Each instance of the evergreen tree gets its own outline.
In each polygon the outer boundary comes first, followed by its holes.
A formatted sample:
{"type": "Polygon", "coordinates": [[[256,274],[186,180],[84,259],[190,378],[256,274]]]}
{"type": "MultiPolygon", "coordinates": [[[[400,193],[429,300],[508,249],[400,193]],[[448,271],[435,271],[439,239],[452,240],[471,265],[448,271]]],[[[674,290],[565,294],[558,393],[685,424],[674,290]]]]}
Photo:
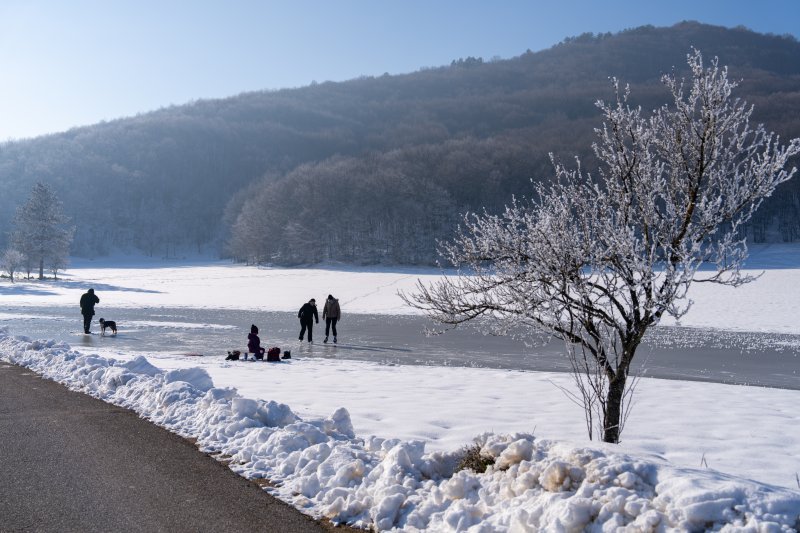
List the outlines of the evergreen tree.
{"type": "Polygon", "coordinates": [[[50,187],[40,182],[34,185],[31,195],[27,203],[17,209],[14,221],[15,230],[12,235],[13,246],[27,257],[29,264],[38,265],[40,279],[44,278],[45,262],[50,266],[56,264],[60,266],[65,265],[75,229],[67,226],[69,220],[63,213],[62,204],[50,187]]]}

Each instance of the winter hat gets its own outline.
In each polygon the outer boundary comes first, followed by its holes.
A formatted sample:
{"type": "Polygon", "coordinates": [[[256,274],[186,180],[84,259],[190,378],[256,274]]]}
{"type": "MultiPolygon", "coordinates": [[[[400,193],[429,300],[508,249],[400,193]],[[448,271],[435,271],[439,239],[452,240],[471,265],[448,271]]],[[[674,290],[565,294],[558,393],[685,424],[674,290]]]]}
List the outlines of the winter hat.
{"type": "Polygon", "coordinates": [[[333,300],[334,298],[330,293],[327,298],[329,300],[333,300]]]}
{"type": "Polygon", "coordinates": [[[309,303],[315,303],[315,299],[313,298],[309,300],[309,303]]]}
{"type": "Polygon", "coordinates": [[[92,293],[94,293],[94,289],[93,288],[89,288],[91,289],[88,289],[88,293],[94,294],[92,293]]]}
{"type": "Polygon", "coordinates": [[[251,325],[251,333],[256,334],[258,334],[258,329],[256,325],[251,325]]]}

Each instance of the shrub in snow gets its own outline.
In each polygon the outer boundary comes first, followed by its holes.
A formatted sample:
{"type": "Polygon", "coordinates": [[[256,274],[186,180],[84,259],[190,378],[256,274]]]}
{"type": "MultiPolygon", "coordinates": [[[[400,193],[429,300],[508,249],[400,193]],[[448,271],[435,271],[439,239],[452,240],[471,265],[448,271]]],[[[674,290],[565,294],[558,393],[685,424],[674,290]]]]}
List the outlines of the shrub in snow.
{"type": "Polygon", "coordinates": [[[459,471],[467,469],[477,473],[482,473],[486,471],[487,467],[495,463],[495,459],[491,456],[487,455],[482,452],[482,447],[478,442],[470,446],[465,446],[462,450],[462,457],[455,469],[459,471]]]}

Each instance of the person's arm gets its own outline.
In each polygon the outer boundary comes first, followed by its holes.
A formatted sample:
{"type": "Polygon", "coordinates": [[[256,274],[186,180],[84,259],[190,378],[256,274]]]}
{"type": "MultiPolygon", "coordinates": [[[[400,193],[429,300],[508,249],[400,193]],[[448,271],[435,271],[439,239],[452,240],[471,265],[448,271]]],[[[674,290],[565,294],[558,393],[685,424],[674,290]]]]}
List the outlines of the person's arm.
{"type": "Polygon", "coordinates": [[[315,319],[315,320],[317,324],[319,323],[319,319],[318,314],[316,307],[313,308],[313,312],[315,319]]]}

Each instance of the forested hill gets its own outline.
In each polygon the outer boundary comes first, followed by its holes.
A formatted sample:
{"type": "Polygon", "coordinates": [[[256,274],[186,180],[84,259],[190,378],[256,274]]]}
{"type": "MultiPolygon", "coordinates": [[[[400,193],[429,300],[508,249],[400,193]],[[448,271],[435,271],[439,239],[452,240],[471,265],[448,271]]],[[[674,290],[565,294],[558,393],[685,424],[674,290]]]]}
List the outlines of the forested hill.
{"type": "MultiPolygon", "coordinates": [[[[528,195],[531,180],[547,179],[552,173],[548,152],[563,158],[580,155],[591,170],[589,147],[601,117],[593,102],[612,97],[609,75],[631,84],[633,101],[651,109],[667,100],[659,76],[675,67],[682,70],[692,45],[729,67],[732,79],[742,79],[738,96],[755,105],[755,118],[786,138],[800,135],[800,44],[795,39],[687,22],[668,28],[641,27],[616,34],[580,35],[541,52],[527,52],[510,60],[457,59],[450,65],[397,76],[366,77],[339,83],[328,82],[297,89],[249,93],[225,99],[201,101],[53,135],[0,145],[0,241],[5,240],[15,208],[25,201],[35,181],[53,185],[77,228],[73,254],[93,256],[126,249],[167,257],[186,250],[223,251],[245,261],[303,263],[319,261],[421,263],[433,261],[435,239],[449,237],[462,211],[482,209],[497,210],[513,196],[528,195]]],[[[783,185],[762,209],[749,230],[754,240],[795,240],[800,234],[800,178],[783,185]]]]}

